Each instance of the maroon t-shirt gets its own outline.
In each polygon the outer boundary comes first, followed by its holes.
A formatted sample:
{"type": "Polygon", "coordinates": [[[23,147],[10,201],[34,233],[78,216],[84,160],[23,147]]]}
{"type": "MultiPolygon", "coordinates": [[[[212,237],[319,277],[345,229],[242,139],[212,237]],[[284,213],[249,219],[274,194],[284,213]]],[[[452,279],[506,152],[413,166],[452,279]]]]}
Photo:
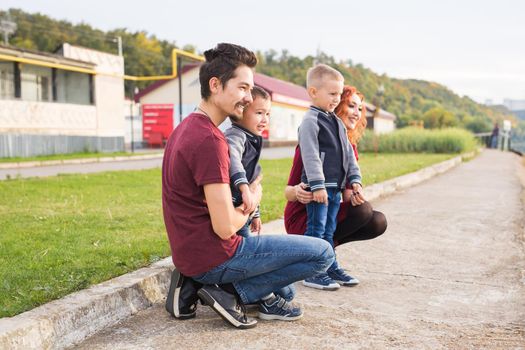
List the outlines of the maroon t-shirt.
{"type": "MultiPolygon", "coordinates": [[[[288,201],[285,207],[284,218],[285,229],[288,234],[298,234],[303,235],[306,231],[307,213],[306,206],[298,201],[292,202],[288,201]]],[[[294,186],[301,183],[301,175],[303,170],[303,166],[300,149],[297,145],[295,152],[294,158],[287,185],[294,186]]],[[[339,223],[345,219],[348,207],[352,203],[348,202],[342,202],[337,217],[337,222],[339,223]]],[[[358,156],[357,148],[353,145],[352,146],[357,160],[358,156]]]]}
{"type": "Polygon", "coordinates": [[[227,143],[223,134],[212,122],[208,117],[197,113],[192,113],[182,121],[178,127],[172,132],[165,148],[162,171],[162,197],[164,220],[171,248],[173,262],[177,269],[187,276],[194,276],[204,273],[221,264],[233,256],[242,238],[238,235],[233,235],[229,240],[222,240],[213,230],[209,213],[205,198],[203,186],[207,184],[220,183],[229,183],[229,169],[230,163],[227,143]]]}

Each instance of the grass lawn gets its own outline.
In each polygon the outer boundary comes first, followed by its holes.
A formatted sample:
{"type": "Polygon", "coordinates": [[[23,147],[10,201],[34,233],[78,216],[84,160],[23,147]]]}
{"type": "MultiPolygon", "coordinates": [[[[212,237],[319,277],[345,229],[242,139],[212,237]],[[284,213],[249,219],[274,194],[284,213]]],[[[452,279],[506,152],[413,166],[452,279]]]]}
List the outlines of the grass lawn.
{"type": "MultiPolygon", "coordinates": [[[[137,171],[112,172],[84,175],[64,175],[42,179],[23,179],[0,181],[0,317],[12,316],[91,285],[142,267],[170,254],[162,218],[160,169],[137,171]]],[[[366,185],[407,173],[454,156],[434,154],[362,154],[360,162],[366,185]]],[[[284,205],[283,189],[286,183],[292,159],[261,161],[264,171],[264,197],[262,207],[263,223],[282,216],[284,205]]]]}
{"type": "MultiPolygon", "coordinates": [[[[84,153],[59,154],[53,155],[40,156],[32,157],[18,157],[4,158],[0,158],[0,163],[7,163],[22,162],[37,161],[60,160],[64,160],[86,158],[102,158],[106,157],[129,156],[135,156],[139,155],[150,154],[151,153],[139,152],[132,153],[126,152],[100,153],[88,153],[82,152],[84,153]]],[[[162,153],[162,149],[161,151],[160,148],[158,153],[162,153]]]]}

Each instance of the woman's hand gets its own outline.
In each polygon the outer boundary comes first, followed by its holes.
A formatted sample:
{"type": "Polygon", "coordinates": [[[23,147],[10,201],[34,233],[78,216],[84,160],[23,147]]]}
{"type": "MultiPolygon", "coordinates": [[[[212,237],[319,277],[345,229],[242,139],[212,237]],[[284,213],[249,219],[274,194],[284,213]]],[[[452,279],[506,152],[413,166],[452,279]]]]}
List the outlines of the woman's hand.
{"type": "Polygon", "coordinates": [[[294,186],[295,194],[297,201],[298,201],[303,204],[307,204],[311,202],[313,199],[313,193],[305,190],[306,187],[307,189],[307,185],[303,183],[294,186]]]}
{"type": "MultiPolygon", "coordinates": [[[[351,202],[352,206],[358,206],[364,203],[366,200],[364,196],[362,186],[358,183],[352,183],[352,188],[347,195],[348,197],[349,195],[349,201],[351,202]]],[[[343,193],[343,200],[345,200],[345,193],[343,193]]],[[[345,192],[347,192],[346,189],[345,192]]]]}

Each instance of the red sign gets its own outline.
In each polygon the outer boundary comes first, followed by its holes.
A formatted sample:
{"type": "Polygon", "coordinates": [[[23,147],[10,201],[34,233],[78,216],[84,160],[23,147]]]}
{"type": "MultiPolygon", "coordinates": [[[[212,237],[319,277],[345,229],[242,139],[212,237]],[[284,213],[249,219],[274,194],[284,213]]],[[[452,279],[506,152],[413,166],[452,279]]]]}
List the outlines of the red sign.
{"type": "Polygon", "coordinates": [[[173,129],[173,111],[174,107],[173,104],[143,104],[142,107],[143,133],[143,139],[149,143],[158,143],[160,139],[162,142],[167,140],[173,129]]]}

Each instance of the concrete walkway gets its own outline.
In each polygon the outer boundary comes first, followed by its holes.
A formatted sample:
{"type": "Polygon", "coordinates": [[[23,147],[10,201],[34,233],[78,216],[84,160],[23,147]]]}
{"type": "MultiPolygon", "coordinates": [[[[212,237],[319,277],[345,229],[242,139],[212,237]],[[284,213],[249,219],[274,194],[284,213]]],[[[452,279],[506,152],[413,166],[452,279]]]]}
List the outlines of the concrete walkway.
{"type": "MultiPolygon", "coordinates": [[[[40,177],[55,176],[61,174],[92,173],[108,171],[139,170],[162,167],[162,154],[151,156],[151,159],[128,159],[124,160],[120,159],[101,162],[90,162],[89,158],[67,161],[70,163],[77,161],[77,164],[64,164],[26,167],[15,167],[7,169],[0,168],[0,180],[4,180],[10,178],[21,178],[40,177]]],[[[277,147],[275,148],[264,148],[261,157],[263,159],[273,159],[293,157],[295,147],[277,147]]]]}
{"type": "Polygon", "coordinates": [[[342,288],[335,292],[323,292],[306,288],[298,284],[298,300],[305,308],[305,318],[292,323],[260,321],[255,329],[244,331],[232,329],[207,307],[199,307],[197,318],[185,322],[170,318],[161,305],[156,305],[131,317],[117,325],[97,334],[78,345],[78,349],[226,349],[236,348],[257,349],[356,349],[364,348],[471,349],[525,349],[525,287],[524,208],[520,198],[523,194],[518,174],[522,174],[525,184],[525,171],[520,159],[513,154],[496,151],[485,151],[475,159],[409,190],[374,202],[374,206],[387,215],[389,226],[385,235],[373,241],[353,243],[336,249],[340,263],[363,282],[355,288],[342,288]]]}

